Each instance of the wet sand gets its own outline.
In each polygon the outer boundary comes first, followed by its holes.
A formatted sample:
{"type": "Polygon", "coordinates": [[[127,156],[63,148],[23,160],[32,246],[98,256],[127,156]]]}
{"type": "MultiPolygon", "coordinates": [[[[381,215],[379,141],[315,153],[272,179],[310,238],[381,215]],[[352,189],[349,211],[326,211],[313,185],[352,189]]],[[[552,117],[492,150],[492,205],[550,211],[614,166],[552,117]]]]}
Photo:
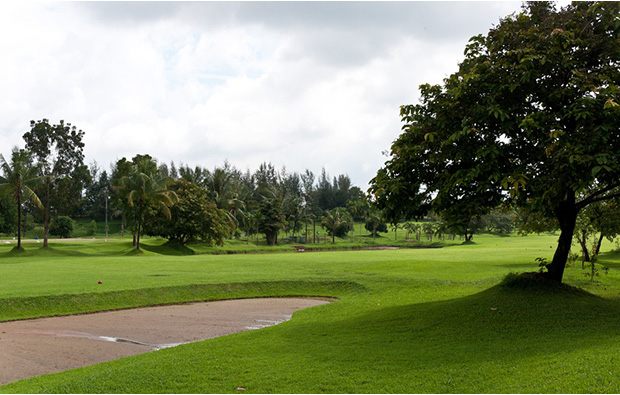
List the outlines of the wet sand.
{"type": "Polygon", "coordinates": [[[30,377],[86,366],[182,344],[270,326],[287,321],[295,311],[329,302],[319,300],[296,298],[263,298],[234,300],[134,309],[99,313],[18,321],[0,323],[0,385],[30,377]]]}

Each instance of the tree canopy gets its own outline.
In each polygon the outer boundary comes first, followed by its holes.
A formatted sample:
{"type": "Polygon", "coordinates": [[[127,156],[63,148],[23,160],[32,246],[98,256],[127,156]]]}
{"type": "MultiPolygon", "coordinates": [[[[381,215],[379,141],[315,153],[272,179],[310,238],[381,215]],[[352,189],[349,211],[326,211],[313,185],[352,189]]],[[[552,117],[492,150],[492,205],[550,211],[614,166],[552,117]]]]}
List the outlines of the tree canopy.
{"type": "Polygon", "coordinates": [[[45,207],[44,214],[44,247],[48,246],[48,234],[51,216],[50,210],[52,205],[57,209],[66,207],[81,199],[81,191],[89,176],[83,163],[83,151],[84,145],[82,141],[84,132],[62,120],[56,125],[51,125],[47,119],[36,121],[31,121],[30,130],[23,135],[26,144],[26,148],[37,159],[42,183],[39,193],[45,207]]]}
{"type": "Polygon", "coordinates": [[[620,56],[620,2],[576,2],[557,11],[551,2],[528,2],[520,14],[506,17],[487,34],[473,37],[465,48],[465,58],[458,71],[444,80],[442,85],[421,85],[421,104],[401,106],[403,132],[392,144],[389,159],[372,180],[370,190],[389,218],[400,216],[415,218],[432,211],[441,215],[454,230],[461,230],[472,218],[481,216],[501,204],[512,204],[558,221],[561,233],[553,260],[547,267],[547,278],[561,282],[572,239],[578,212],[590,204],[620,196],[620,56]]]}
{"type": "Polygon", "coordinates": [[[223,245],[223,239],[230,233],[230,222],[224,210],[217,208],[216,204],[208,201],[205,190],[193,183],[180,179],[173,181],[168,188],[177,195],[178,200],[170,209],[170,219],[163,218],[153,207],[147,211],[145,218],[145,233],[166,238],[171,242],[175,242],[183,245],[199,239],[212,244],[223,245]]]}

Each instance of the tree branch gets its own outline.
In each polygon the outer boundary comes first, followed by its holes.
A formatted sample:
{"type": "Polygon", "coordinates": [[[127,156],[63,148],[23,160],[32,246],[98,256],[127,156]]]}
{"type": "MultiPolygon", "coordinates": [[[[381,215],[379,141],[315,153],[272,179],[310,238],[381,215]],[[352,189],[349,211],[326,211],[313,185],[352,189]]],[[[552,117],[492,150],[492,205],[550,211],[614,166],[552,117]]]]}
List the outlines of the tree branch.
{"type": "Polygon", "coordinates": [[[599,196],[620,187],[620,183],[616,183],[602,189],[594,193],[583,200],[577,203],[576,205],[579,210],[585,207],[590,204],[601,201],[608,200],[618,197],[620,197],[620,191],[615,193],[609,194],[611,195],[599,196]]]}

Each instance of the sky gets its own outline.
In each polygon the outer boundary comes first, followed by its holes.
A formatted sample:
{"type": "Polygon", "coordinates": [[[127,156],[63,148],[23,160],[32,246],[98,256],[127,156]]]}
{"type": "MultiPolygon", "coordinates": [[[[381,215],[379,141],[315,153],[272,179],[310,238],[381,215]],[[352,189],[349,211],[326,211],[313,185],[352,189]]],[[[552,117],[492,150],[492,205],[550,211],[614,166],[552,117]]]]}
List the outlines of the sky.
{"type": "Polygon", "coordinates": [[[347,173],[354,184],[364,189],[387,159],[384,153],[400,133],[399,105],[419,103],[419,84],[437,84],[457,70],[466,44],[473,35],[485,34],[504,17],[521,10],[521,2],[328,2],[62,2],[9,0],[0,3],[0,151],[8,159],[13,146],[24,147],[22,135],[29,130],[30,121],[46,118],[53,124],[63,120],[84,131],[85,163],[95,162],[105,171],[119,158],[149,153],[161,163],[215,168],[227,161],[242,171],[254,171],[265,161],[290,173],[310,170],[318,176],[323,168],[331,177],[347,173]]]}

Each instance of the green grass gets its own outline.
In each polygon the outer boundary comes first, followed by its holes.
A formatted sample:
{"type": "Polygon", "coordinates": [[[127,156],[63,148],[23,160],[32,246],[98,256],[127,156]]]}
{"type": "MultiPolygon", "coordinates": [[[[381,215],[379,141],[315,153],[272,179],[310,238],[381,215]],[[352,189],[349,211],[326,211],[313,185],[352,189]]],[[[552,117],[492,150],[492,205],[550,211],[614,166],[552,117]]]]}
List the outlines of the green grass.
{"type": "Polygon", "coordinates": [[[477,236],[473,244],[426,249],[329,251],[298,253],[210,255],[176,255],[159,240],[146,240],[143,255],[127,255],[132,246],[127,241],[55,243],[49,252],[28,244],[24,253],[12,254],[6,246],[0,246],[0,320],[192,301],[261,296],[319,296],[339,298],[336,302],[296,312],[292,320],[277,326],[157,351],[85,368],[25,380],[0,387],[1,392],[106,393],[238,393],[237,386],[251,393],[620,393],[620,324],[620,254],[607,242],[599,261],[611,269],[591,283],[579,266],[566,269],[565,282],[582,290],[536,287],[514,288],[498,285],[509,272],[536,271],[535,257],[551,259],[558,236],[499,237],[477,236]]]}

